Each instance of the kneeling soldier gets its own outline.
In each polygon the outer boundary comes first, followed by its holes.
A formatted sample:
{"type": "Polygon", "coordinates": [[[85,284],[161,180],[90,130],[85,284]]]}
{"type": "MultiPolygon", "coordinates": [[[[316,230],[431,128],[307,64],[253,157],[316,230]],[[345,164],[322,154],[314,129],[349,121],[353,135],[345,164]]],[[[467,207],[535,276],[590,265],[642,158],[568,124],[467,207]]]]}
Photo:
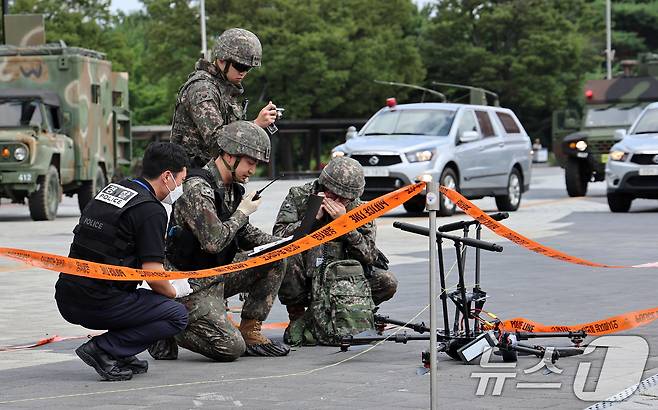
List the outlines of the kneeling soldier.
{"type": "MultiPolygon", "coordinates": [[[[268,163],[270,154],[270,141],[264,130],[251,122],[236,121],[220,129],[212,154],[214,159],[200,169],[190,171],[184,185],[184,193],[173,209],[167,248],[167,258],[174,270],[196,270],[224,265],[235,262],[238,251],[253,248],[279,239],[260,230],[249,223],[248,216],[257,210],[261,199],[254,199],[255,191],[245,195],[242,185],[253,175],[259,162],[268,163]]],[[[195,293],[181,300],[189,309],[189,326],[175,338],[178,345],[218,361],[232,361],[244,354],[255,356],[284,356],[290,352],[287,345],[269,339],[261,333],[262,322],[267,318],[282,281],[286,261],[279,261],[259,267],[235,272],[220,276],[188,280],[195,293]],[[241,322],[238,330],[227,317],[225,298],[244,292],[248,293],[241,314],[241,322]]],[[[155,358],[171,358],[159,351],[157,345],[148,350],[155,358]]]]}
{"type": "MultiPolygon", "coordinates": [[[[291,325],[304,316],[305,308],[310,305],[312,293],[312,280],[327,263],[329,258],[334,261],[351,259],[360,262],[370,287],[373,303],[377,305],[393,297],[397,288],[397,280],[393,274],[387,270],[387,260],[375,245],[376,226],[374,222],[369,222],[333,241],[288,258],[286,273],[279,292],[279,299],[287,308],[291,325]]],[[[359,198],[363,192],[365,184],[364,172],[360,164],[352,158],[340,157],[332,160],[322,171],[318,179],[302,186],[292,187],[280,208],[273,230],[274,235],[285,237],[292,234],[300,224],[305,213],[308,199],[310,194],[319,194],[324,196],[323,203],[316,217],[318,227],[330,222],[364,203],[359,198]]],[[[286,331],[284,340],[289,341],[289,326],[286,331]]]]}

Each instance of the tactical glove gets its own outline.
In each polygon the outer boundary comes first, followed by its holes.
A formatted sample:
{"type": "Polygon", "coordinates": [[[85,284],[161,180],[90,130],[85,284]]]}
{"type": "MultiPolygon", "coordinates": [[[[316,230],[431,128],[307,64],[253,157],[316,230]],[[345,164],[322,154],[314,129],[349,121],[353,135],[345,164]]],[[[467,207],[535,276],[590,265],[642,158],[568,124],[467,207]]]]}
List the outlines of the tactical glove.
{"type": "Polygon", "coordinates": [[[260,204],[261,198],[254,200],[253,199],[256,192],[255,191],[245,195],[236,210],[243,212],[247,216],[248,216],[255,212],[260,204]]]}

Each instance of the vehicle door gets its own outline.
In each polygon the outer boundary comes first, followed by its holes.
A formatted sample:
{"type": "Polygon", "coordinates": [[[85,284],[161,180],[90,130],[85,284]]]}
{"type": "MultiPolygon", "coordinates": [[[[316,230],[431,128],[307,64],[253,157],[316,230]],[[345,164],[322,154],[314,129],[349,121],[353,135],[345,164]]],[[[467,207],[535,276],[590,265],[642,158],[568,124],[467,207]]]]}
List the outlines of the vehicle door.
{"type": "Polygon", "coordinates": [[[481,139],[481,132],[476,118],[473,109],[469,108],[463,108],[460,112],[455,124],[456,131],[454,136],[455,140],[455,159],[459,168],[460,174],[460,188],[467,189],[475,188],[481,186],[482,177],[486,175],[486,167],[480,161],[481,139]],[[479,135],[475,141],[465,142],[460,141],[460,137],[468,132],[475,132],[479,135]]]}
{"type": "MultiPolygon", "coordinates": [[[[513,114],[502,111],[495,111],[493,115],[495,122],[499,127],[501,131],[504,147],[506,162],[506,172],[509,174],[513,165],[518,162],[522,167],[522,172],[525,178],[529,178],[530,174],[531,158],[531,144],[530,139],[518,120],[513,114]]],[[[507,186],[507,175],[499,186],[507,186]]]]}
{"type": "Polygon", "coordinates": [[[490,116],[490,110],[484,109],[476,109],[475,114],[482,133],[482,139],[480,145],[480,161],[485,169],[482,179],[481,187],[495,188],[507,185],[507,176],[511,167],[512,153],[505,147],[505,143],[502,131],[498,127],[494,126],[493,120],[490,116]]]}
{"type": "Polygon", "coordinates": [[[58,106],[43,103],[44,117],[48,132],[53,138],[55,142],[57,151],[60,155],[59,165],[60,177],[61,184],[67,184],[72,182],[74,178],[74,152],[73,139],[62,133],[61,126],[61,117],[58,106]]]}

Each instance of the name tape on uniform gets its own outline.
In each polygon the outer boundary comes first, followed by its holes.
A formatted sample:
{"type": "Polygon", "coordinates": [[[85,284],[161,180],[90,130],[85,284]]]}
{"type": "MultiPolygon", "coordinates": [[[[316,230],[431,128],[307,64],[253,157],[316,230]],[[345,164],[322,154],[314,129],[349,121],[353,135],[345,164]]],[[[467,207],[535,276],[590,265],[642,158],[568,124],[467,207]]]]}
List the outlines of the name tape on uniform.
{"type": "Polygon", "coordinates": [[[266,264],[289,257],[339,237],[369,222],[402,204],[423,190],[425,186],[425,182],[420,182],[379,197],[354,209],[314,232],[290,244],[245,261],[208,269],[193,271],[158,271],[146,270],[96,263],[47,253],[11,248],[0,248],[0,255],[9,258],[37,267],[58,272],[99,279],[128,281],[153,280],[165,280],[189,278],[198,278],[221,275],[266,264]]]}

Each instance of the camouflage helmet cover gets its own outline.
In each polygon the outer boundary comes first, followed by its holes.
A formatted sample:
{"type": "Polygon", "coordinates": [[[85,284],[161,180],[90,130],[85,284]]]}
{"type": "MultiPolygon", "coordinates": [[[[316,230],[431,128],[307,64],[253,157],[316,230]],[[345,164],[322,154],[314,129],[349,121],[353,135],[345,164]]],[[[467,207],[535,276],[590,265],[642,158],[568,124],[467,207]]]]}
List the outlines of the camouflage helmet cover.
{"type": "Polygon", "coordinates": [[[364,172],[362,166],[354,159],[347,157],[336,157],[330,161],[322,171],[319,177],[318,182],[332,192],[344,198],[353,200],[361,196],[364,190],[365,184],[364,172]]]}
{"type": "Polygon", "coordinates": [[[229,124],[222,128],[217,139],[217,149],[210,153],[215,157],[224,152],[236,156],[247,156],[266,163],[269,162],[271,145],[269,137],[263,129],[252,122],[246,121],[237,121],[229,124]]]}
{"type": "Polygon", "coordinates": [[[261,65],[262,49],[261,43],[255,34],[247,30],[239,28],[232,28],[225,31],[218,37],[217,41],[212,50],[212,61],[218,60],[231,61],[253,67],[257,67],[261,65]]]}

